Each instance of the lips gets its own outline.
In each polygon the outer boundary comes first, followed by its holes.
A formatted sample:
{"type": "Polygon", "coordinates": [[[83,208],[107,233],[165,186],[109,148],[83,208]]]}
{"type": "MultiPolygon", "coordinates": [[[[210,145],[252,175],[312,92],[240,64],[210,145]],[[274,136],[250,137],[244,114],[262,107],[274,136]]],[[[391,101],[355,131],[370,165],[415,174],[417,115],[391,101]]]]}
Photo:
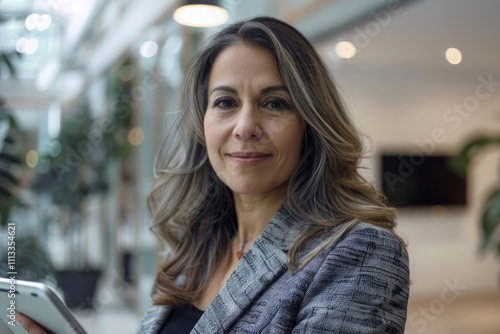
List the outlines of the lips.
{"type": "Polygon", "coordinates": [[[232,161],[237,164],[242,165],[253,165],[258,164],[265,161],[271,157],[273,155],[261,152],[239,151],[241,152],[235,152],[227,153],[227,155],[231,161],[232,161]]]}
{"type": "Polygon", "coordinates": [[[269,154],[258,152],[233,152],[227,154],[228,156],[238,158],[261,158],[266,157],[271,155],[269,154]]]}

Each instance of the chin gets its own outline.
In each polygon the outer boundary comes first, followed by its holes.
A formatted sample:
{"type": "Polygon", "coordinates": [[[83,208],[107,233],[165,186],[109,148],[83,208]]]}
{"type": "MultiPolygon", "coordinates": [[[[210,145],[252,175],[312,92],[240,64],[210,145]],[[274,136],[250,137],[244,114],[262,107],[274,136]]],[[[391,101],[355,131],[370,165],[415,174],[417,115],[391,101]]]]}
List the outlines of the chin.
{"type": "Polygon", "coordinates": [[[257,195],[266,192],[265,188],[263,189],[259,187],[254,184],[248,185],[243,185],[239,184],[241,185],[228,185],[228,186],[234,194],[247,195],[257,195]]]}

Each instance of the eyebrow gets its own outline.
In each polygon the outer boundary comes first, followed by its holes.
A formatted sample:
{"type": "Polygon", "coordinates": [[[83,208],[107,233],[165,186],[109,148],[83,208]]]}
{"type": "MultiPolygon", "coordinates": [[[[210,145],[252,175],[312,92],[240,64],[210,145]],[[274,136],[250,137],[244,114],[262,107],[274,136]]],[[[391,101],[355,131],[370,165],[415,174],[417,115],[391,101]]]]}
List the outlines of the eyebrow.
{"type": "MultiPolygon", "coordinates": [[[[280,91],[282,90],[288,92],[288,89],[283,85],[279,85],[275,86],[270,86],[265,88],[261,90],[261,94],[267,94],[276,91],[280,91]]],[[[218,86],[213,89],[212,90],[209,95],[213,94],[216,91],[223,91],[228,92],[233,94],[237,94],[237,90],[231,87],[227,86],[218,86]]]]}
{"type": "Polygon", "coordinates": [[[283,85],[279,85],[277,86],[273,86],[267,87],[261,90],[261,94],[265,94],[270,93],[276,91],[280,91],[282,90],[288,92],[288,89],[283,85]]]}
{"type": "Polygon", "coordinates": [[[228,92],[234,94],[238,93],[237,92],[237,90],[228,86],[218,86],[213,89],[212,90],[209,95],[211,95],[216,91],[223,91],[228,92]]]}

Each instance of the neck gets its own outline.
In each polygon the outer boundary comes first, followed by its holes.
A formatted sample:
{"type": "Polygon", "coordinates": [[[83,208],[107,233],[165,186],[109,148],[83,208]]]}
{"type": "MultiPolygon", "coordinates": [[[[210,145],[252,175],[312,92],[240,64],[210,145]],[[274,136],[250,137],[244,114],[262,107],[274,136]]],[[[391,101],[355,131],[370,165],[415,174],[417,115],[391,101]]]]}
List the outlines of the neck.
{"type": "Polygon", "coordinates": [[[237,237],[241,240],[253,242],[262,232],[285,200],[287,195],[285,190],[284,192],[269,194],[262,196],[253,196],[237,194],[234,194],[234,200],[238,226],[237,237]]]}

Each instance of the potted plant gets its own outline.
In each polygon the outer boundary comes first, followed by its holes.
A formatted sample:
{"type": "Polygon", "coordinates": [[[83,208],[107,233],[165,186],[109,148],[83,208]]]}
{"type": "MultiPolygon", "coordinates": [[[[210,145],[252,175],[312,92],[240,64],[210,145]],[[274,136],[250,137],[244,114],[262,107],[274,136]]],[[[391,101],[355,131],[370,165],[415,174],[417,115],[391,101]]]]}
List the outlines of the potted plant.
{"type": "MultiPolygon", "coordinates": [[[[483,254],[489,251],[495,252],[500,258],[500,179],[497,179],[497,182],[491,186],[490,192],[484,201],[480,221],[481,240],[480,250],[483,254]]],[[[500,136],[494,135],[489,136],[481,134],[472,138],[464,145],[459,153],[453,161],[454,168],[463,175],[467,174],[471,167],[472,163],[477,156],[487,148],[494,146],[500,146],[500,136]]]]}
{"type": "Polygon", "coordinates": [[[92,298],[101,270],[90,266],[86,258],[85,240],[86,236],[83,232],[83,226],[82,209],[84,211],[85,199],[94,192],[105,191],[105,185],[100,185],[98,180],[94,180],[94,175],[86,175],[91,173],[90,159],[84,159],[74,149],[81,140],[80,133],[90,122],[88,115],[78,113],[63,122],[61,134],[51,142],[52,152],[41,158],[42,167],[33,188],[38,193],[47,195],[51,201],[58,209],[59,214],[58,219],[61,233],[64,237],[64,266],[57,271],[57,280],[64,293],[66,304],[70,307],[90,307],[92,298]],[[46,165],[44,170],[42,165],[46,165]]]}
{"type": "Polygon", "coordinates": [[[16,141],[14,138],[14,133],[18,130],[17,123],[12,115],[10,114],[5,106],[5,102],[0,96],[0,200],[0,225],[4,226],[7,225],[11,210],[15,206],[20,204],[17,194],[17,188],[19,184],[18,180],[13,174],[13,170],[15,167],[20,165],[21,161],[16,151],[16,141]]]}
{"type": "Polygon", "coordinates": [[[84,308],[91,307],[95,289],[102,270],[91,265],[88,258],[88,241],[91,237],[85,231],[85,213],[88,200],[91,196],[105,195],[110,187],[108,171],[108,166],[112,161],[126,158],[131,153],[131,147],[126,138],[129,120],[118,119],[114,113],[105,116],[109,124],[113,124],[113,131],[101,131],[102,119],[96,119],[91,116],[91,111],[88,103],[83,99],[63,118],[60,132],[58,136],[52,139],[50,152],[42,157],[40,165],[50,167],[41,170],[33,187],[36,192],[48,196],[53,204],[57,206],[59,211],[60,228],[65,240],[65,249],[68,255],[65,260],[64,268],[58,271],[58,282],[65,295],[66,303],[71,308],[84,308]]]}
{"type": "MultiPolygon", "coordinates": [[[[21,156],[22,156],[22,146],[19,142],[22,137],[16,119],[10,110],[6,107],[6,101],[0,95],[0,231],[7,230],[12,211],[17,207],[27,207],[20,199],[20,183],[14,172],[17,169],[23,168],[21,156]]],[[[18,279],[41,281],[55,285],[55,270],[45,251],[39,244],[36,236],[24,236],[20,233],[16,233],[15,245],[16,247],[16,270],[18,279]]],[[[21,55],[16,52],[9,53],[0,53],[0,73],[5,71],[12,76],[16,76],[16,70],[14,64],[15,59],[21,55]]],[[[6,277],[9,271],[7,255],[2,251],[0,254],[0,276],[6,277]]],[[[2,249],[7,250],[6,244],[2,249]]],[[[2,238],[2,241],[7,240],[7,238],[2,238]]],[[[14,226],[19,229],[19,225],[14,226]]]]}
{"type": "MultiPolygon", "coordinates": [[[[12,241],[16,251],[16,259],[15,264],[16,278],[26,280],[41,281],[55,285],[55,270],[44,249],[39,245],[38,240],[35,235],[29,235],[21,226],[10,221],[12,211],[16,208],[27,208],[28,206],[22,202],[19,195],[21,190],[19,181],[14,171],[24,167],[21,160],[22,152],[22,146],[19,142],[21,135],[14,116],[5,106],[5,101],[0,96],[0,229],[4,233],[8,231],[8,228],[15,233],[12,239],[2,238],[1,243],[5,240],[12,241]]],[[[2,252],[0,258],[0,277],[8,277],[7,273],[11,272],[6,254],[2,252]]],[[[7,251],[7,245],[3,245],[2,249],[7,251]]]]}
{"type": "MultiPolygon", "coordinates": [[[[0,226],[7,225],[8,218],[13,207],[20,204],[15,189],[18,185],[18,180],[13,176],[12,169],[17,166],[22,162],[16,154],[12,152],[15,147],[15,141],[14,137],[18,129],[17,123],[14,117],[8,109],[6,105],[6,100],[0,96],[0,200],[0,226]]],[[[19,55],[18,53],[0,53],[0,75],[4,70],[14,77],[16,73],[12,58],[19,55]]]]}

